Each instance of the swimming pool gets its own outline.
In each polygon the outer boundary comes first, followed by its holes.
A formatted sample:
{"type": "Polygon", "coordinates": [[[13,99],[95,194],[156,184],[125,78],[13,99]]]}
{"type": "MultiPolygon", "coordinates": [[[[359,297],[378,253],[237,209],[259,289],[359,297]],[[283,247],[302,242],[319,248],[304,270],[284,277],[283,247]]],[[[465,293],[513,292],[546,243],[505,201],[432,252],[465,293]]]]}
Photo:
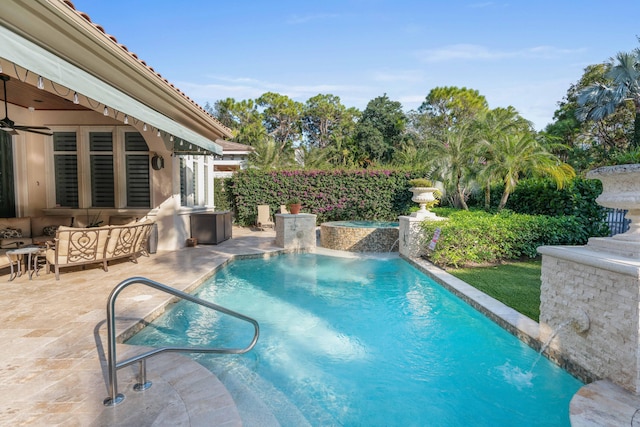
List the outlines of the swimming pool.
{"type": "MultiPolygon", "coordinates": [[[[457,298],[401,259],[341,258],[310,254],[294,254],[261,259],[238,260],[228,264],[199,289],[198,296],[257,319],[261,326],[261,336],[254,350],[243,356],[197,356],[198,361],[216,373],[234,396],[245,425],[269,425],[268,420],[259,409],[264,406],[282,426],[314,425],[491,426],[569,426],[569,401],[582,383],[544,358],[540,359],[538,353],[457,298]]],[[[207,343],[241,345],[252,332],[231,319],[186,303],[179,304],[130,340],[130,344],[159,345],[203,345],[207,343]]]]}

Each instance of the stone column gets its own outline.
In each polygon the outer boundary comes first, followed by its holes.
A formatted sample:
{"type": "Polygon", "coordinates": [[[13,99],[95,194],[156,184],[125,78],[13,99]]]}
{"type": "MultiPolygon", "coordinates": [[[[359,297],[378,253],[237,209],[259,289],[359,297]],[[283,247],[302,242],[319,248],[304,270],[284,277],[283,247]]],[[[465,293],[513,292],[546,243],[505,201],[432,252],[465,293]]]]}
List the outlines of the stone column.
{"type": "Polygon", "coordinates": [[[301,213],[299,214],[275,214],[276,226],[276,246],[282,247],[286,249],[307,249],[316,247],[316,215],[312,214],[301,213]]]}
{"type": "Polygon", "coordinates": [[[410,216],[399,216],[399,249],[400,255],[407,257],[419,257],[425,254],[427,249],[425,243],[426,237],[424,232],[419,225],[424,220],[419,218],[410,216]]]}

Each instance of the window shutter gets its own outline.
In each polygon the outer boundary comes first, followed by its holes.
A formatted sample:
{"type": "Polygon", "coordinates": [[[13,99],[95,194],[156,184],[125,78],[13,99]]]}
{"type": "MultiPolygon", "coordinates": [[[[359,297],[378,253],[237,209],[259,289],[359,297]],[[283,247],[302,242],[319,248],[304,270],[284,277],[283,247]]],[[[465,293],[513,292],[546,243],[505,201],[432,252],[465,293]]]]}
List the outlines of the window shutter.
{"type": "Polygon", "coordinates": [[[126,167],[127,207],[151,207],[150,186],[149,149],[147,144],[142,135],[137,132],[125,132],[126,167]]]}
{"type": "Polygon", "coordinates": [[[113,138],[111,132],[91,132],[89,135],[90,151],[93,153],[90,156],[91,180],[92,207],[115,207],[115,194],[113,154],[113,138]],[[105,154],[94,154],[102,152],[105,154]]]}
{"type": "Polygon", "coordinates": [[[53,136],[55,177],[56,199],[57,206],[76,208],[78,207],[78,180],[77,157],[76,151],[77,147],[76,132],[55,132],[53,136]]]}
{"type": "Polygon", "coordinates": [[[127,207],[150,207],[149,155],[126,155],[127,194],[127,207]]]}

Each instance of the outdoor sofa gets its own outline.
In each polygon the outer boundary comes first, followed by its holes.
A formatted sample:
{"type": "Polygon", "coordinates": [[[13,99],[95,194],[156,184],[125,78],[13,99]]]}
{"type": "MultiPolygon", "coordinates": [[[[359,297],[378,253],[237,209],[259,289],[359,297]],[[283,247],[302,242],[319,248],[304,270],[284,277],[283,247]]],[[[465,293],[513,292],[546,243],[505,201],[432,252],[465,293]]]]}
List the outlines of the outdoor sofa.
{"type": "Polygon", "coordinates": [[[137,258],[141,255],[148,255],[147,244],[153,225],[153,221],[148,220],[141,222],[134,222],[126,225],[79,228],[62,226],[58,228],[53,242],[47,242],[45,255],[47,272],[54,270],[58,281],[60,268],[93,264],[102,264],[103,271],[108,271],[108,262],[117,259],[127,258],[133,262],[137,262],[137,258]]]}

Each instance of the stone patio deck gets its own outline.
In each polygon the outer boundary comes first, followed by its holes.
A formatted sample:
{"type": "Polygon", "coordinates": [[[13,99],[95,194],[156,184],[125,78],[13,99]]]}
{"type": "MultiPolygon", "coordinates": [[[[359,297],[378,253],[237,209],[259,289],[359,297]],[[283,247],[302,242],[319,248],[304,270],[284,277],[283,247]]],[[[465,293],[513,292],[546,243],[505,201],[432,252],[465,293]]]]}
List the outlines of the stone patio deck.
{"type": "MultiPolygon", "coordinates": [[[[55,281],[55,275],[42,273],[30,280],[26,274],[10,282],[8,274],[0,275],[0,394],[0,425],[77,426],[151,425],[232,426],[242,425],[233,401],[217,378],[187,357],[175,354],[160,355],[148,361],[147,374],[155,385],[143,393],[131,391],[136,369],[123,368],[118,372],[119,391],[126,395],[125,401],[113,409],[105,407],[102,402],[108,395],[106,377],[106,303],[111,290],[124,279],[134,276],[142,276],[187,292],[210,276],[213,269],[238,254],[258,254],[281,250],[273,245],[275,232],[233,228],[233,238],[219,245],[200,246],[139,258],[138,264],[126,261],[110,265],[107,273],[97,265],[80,271],[62,270],[59,281],[55,281]],[[166,370],[161,368],[168,363],[175,368],[166,370]],[[186,387],[192,392],[180,394],[186,387]],[[158,373],[167,372],[159,378],[158,373]]],[[[116,307],[117,331],[121,332],[133,321],[120,318],[139,319],[161,309],[170,297],[147,287],[133,285],[121,292],[116,307]]],[[[120,345],[118,359],[122,360],[128,346],[120,345]]]]}

